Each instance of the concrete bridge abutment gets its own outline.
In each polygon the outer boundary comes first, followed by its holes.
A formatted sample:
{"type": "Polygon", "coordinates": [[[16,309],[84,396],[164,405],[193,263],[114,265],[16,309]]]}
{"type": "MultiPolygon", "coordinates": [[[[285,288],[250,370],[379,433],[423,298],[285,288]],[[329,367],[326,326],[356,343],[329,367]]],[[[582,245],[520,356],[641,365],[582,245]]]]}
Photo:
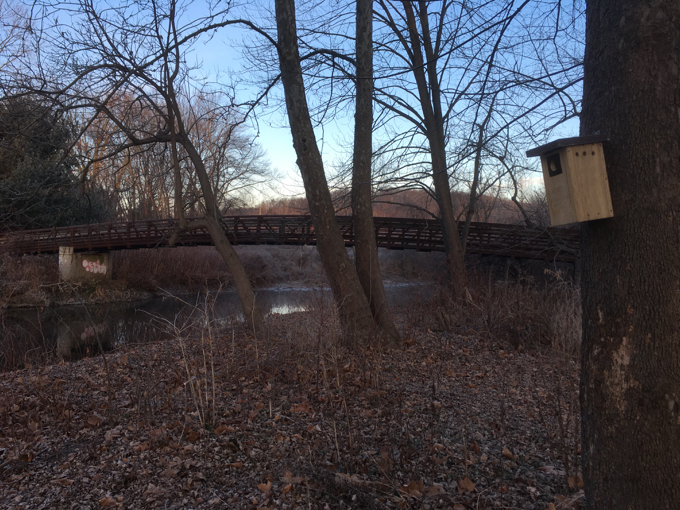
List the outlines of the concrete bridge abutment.
{"type": "Polygon", "coordinates": [[[59,269],[60,275],[64,280],[72,282],[91,281],[97,281],[111,279],[112,275],[112,258],[110,252],[90,253],[80,253],[74,252],[74,247],[59,247],[59,269]]]}

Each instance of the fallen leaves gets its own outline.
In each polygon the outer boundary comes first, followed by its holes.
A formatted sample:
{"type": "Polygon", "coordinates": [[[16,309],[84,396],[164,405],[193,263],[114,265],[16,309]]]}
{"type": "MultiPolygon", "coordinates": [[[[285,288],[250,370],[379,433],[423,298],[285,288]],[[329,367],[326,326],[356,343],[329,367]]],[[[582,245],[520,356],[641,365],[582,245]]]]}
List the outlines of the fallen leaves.
{"type": "Polygon", "coordinates": [[[181,470],[177,469],[169,468],[160,473],[161,476],[166,477],[172,477],[176,476],[179,472],[181,470]]]}
{"type": "Polygon", "coordinates": [[[149,483],[145,491],[144,492],[145,495],[160,495],[165,493],[166,491],[163,489],[151,483],[149,483]]]}
{"type": "Polygon", "coordinates": [[[417,481],[413,481],[408,485],[407,490],[408,493],[413,496],[421,496],[424,491],[424,482],[421,480],[417,481]]]}
{"type": "Polygon", "coordinates": [[[112,441],[115,439],[119,438],[121,434],[120,429],[121,428],[117,427],[116,428],[108,430],[105,434],[105,439],[108,441],[112,441]]]}
{"type": "Polygon", "coordinates": [[[293,404],[290,409],[291,414],[300,413],[307,413],[312,412],[310,407],[308,403],[307,402],[303,402],[299,404],[293,404]]]}
{"type": "Polygon", "coordinates": [[[202,434],[190,428],[185,432],[185,437],[187,441],[191,442],[195,442],[199,440],[202,434]]]}
{"type": "Polygon", "coordinates": [[[567,482],[570,489],[574,490],[583,488],[584,484],[582,477],[579,474],[577,477],[571,476],[567,477],[567,482]]]}
{"type": "Polygon", "coordinates": [[[109,496],[108,496],[98,500],[99,505],[106,507],[113,506],[117,505],[118,501],[113,498],[109,496]]]}
{"type": "Polygon", "coordinates": [[[136,452],[143,452],[149,449],[150,445],[148,444],[150,443],[145,441],[133,447],[133,450],[136,452]]]}
{"type": "Polygon", "coordinates": [[[72,485],[73,485],[74,481],[69,479],[63,478],[59,479],[52,480],[53,483],[57,483],[63,487],[68,487],[72,485]]]}
{"type": "Polygon", "coordinates": [[[442,485],[438,484],[434,484],[427,490],[426,494],[427,496],[431,496],[443,494],[445,493],[445,491],[442,485]]]}
{"type": "Polygon", "coordinates": [[[475,484],[468,478],[470,477],[464,476],[458,483],[458,489],[460,493],[473,492],[475,488],[475,484]]]}
{"type": "Polygon", "coordinates": [[[314,433],[321,432],[321,429],[319,425],[317,424],[310,424],[306,429],[308,433],[312,434],[314,433]]]}
{"type": "Polygon", "coordinates": [[[511,460],[516,460],[516,456],[506,447],[503,447],[502,454],[505,457],[511,460]]]}
{"type": "Polygon", "coordinates": [[[87,421],[88,424],[93,427],[98,427],[101,423],[102,421],[100,417],[96,415],[92,415],[87,421]]]}
{"type": "MultiPolygon", "coordinates": [[[[306,478],[302,476],[293,476],[292,472],[288,470],[286,470],[281,480],[283,482],[289,484],[297,484],[301,483],[306,480],[306,478]]],[[[342,475],[342,473],[338,473],[338,475],[342,475]]]]}
{"type": "MultiPolygon", "coordinates": [[[[344,354],[353,361],[326,362],[328,381],[301,360],[285,379],[283,363],[275,378],[262,369],[271,361],[261,357],[259,373],[250,359],[239,360],[237,343],[235,361],[216,360],[216,409],[209,415],[216,428],[204,430],[190,396],[182,386],[159,385],[157,394],[150,393],[144,407],[139,402],[139,388],[151,388],[150,379],[184,381],[174,375],[173,358],[146,354],[172,348],[159,344],[126,353],[126,363],[112,363],[120,377],[114,381],[115,396],[99,391],[105,376],[98,359],[52,368],[62,382],[41,382],[55,405],[47,408],[26,383],[20,390],[9,385],[12,376],[0,376],[0,425],[4,430],[25,435],[0,440],[0,455],[17,463],[16,469],[0,474],[10,490],[25,486],[28,493],[47,486],[48,507],[63,508],[75,494],[89,495],[90,506],[121,508],[140,497],[142,507],[186,499],[185,507],[203,507],[299,508],[308,498],[314,508],[334,507],[338,497],[357,509],[363,502],[350,499],[354,493],[395,508],[449,508],[463,510],[484,506],[553,510],[544,494],[570,491],[569,502],[581,497],[582,478],[577,475],[567,478],[559,455],[534,439],[552,431],[529,414],[551,421],[553,415],[540,407],[552,401],[526,389],[517,375],[552,365],[521,354],[498,356],[498,347],[480,348],[474,339],[449,335],[445,344],[436,332],[425,335],[417,330],[407,351],[365,352],[359,361],[354,353],[344,354]],[[87,372],[94,385],[69,373],[87,372]],[[443,433],[441,423],[461,424],[443,433]],[[2,399],[2,390],[13,398],[2,399]],[[61,387],[68,395],[55,394],[61,387]],[[551,491],[535,492],[543,486],[551,491]]],[[[544,371],[535,374],[537,388],[553,388],[544,371]]],[[[578,444],[569,443],[570,451],[578,453],[578,444]]],[[[6,501],[0,494],[0,506],[13,506],[6,501]]],[[[567,508],[556,496],[554,506],[567,508]]]]}
{"type": "Polygon", "coordinates": [[[29,463],[33,461],[35,457],[35,454],[31,451],[25,451],[20,454],[19,459],[24,463],[29,463]]]}

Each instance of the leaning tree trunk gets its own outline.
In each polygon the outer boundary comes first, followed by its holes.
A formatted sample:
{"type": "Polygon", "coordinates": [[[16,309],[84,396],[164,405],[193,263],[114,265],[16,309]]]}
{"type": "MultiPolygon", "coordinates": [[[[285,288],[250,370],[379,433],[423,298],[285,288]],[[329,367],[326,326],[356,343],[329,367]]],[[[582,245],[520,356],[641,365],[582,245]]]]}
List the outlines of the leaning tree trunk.
{"type": "Polygon", "coordinates": [[[259,306],[256,301],[255,295],[243,264],[238,254],[229,241],[218,219],[207,215],[206,219],[209,233],[216,248],[226,263],[232,275],[239,298],[246,323],[250,332],[252,332],[256,338],[264,339],[266,335],[266,330],[263,315],[259,306]]]}
{"type": "Polygon", "coordinates": [[[373,333],[374,324],[368,303],[354,268],[347,253],[342,235],[335,214],[311,120],[307,104],[298,49],[294,0],[275,0],[278,37],[278,54],[288,116],[299,168],[302,176],[316,234],[318,250],[338,307],[345,340],[351,342],[358,338],[365,338],[373,333]]]}
{"type": "Polygon", "coordinates": [[[256,300],[254,292],[244,266],[239,256],[229,241],[220,222],[221,215],[215,199],[209,177],[199,153],[185,135],[181,141],[192,162],[200,184],[205,206],[205,219],[209,234],[218,252],[222,257],[234,279],[234,282],[248,329],[258,338],[263,339],[266,334],[263,314],[256,300]]]}
{"type": "Polygon", "coordinates": [[[582,246],[583,268],[583,334],[581,386],[583,457],[587,509],[625,510],[680,509],[680,1],[620,0],[616,1],[590,0],[587,5],[585,71],[581,135],[607,133],[612,141],[604,147],[615,217],[584,224],[582,246]]]}
{"type": "Polygon", "coordinates": [[[450,280],[455,296],[461,297],[467,287],[467,272],[465,266],[463,249],[457,221],[454,213],[448,176],[443,135],[440,140],[436,135],[429,138],[432,162],[433,181],[438,202],[441,225],[450,280]]]}
{"type": "Polygon", "coordinates": [[[371,177],[372,179],[372,132],[373,116],[372,103],[373,87],[372,14],[373,0],[357,0],[356,29],[356,57],[357,65],[355,127],[352,184],[352,205],[355,246],[355,263],[358,276],[367,298],[375,321],[389,344],[396,345],[400,343],[400,338],[391,316],[380,271],[373,219],[371,177]]]}

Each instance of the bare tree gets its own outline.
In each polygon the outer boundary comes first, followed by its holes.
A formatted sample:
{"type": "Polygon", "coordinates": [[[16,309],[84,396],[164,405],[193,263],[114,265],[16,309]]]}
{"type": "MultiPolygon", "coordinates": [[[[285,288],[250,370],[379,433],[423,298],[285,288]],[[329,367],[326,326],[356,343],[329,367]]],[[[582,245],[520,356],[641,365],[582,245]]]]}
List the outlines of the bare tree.
{"type": "Polygon", "coordinates": [[[355,269],[348,256],[337,221],[323,166],[308,108],[298,46],[295,5],[294,0],[276,0],[276,17],[278,37],[277,45],[282,82],[286,101],[286,106],[299,168],[303,179],[309,206],[317,236],[317,246],[337,304],[346,341],[351,342],[359,338],[367,338],[374,331],[374,321],[365,295],[355,269]]]}
{"type": "MultiPolygon", "coordinates": [[[[116,147],[128,140],[106,114],[102,113],[94,119],[78,142],[76,150],[83,167],[87,167],[91,180],[108,192],[111,202],[116,204],[119,217],[129,219],[166,218],[174,216],[174,183],[172,154],[169,145],[163,143],[129,147],[125,151],[115,152],[116,147]]],[[[180,103],[183,115],[194,137],[196,148],[204,162],[216,200],[222,213],[246,203],[249,190],[272,176],[262,150],[239,119],[225,116],[219,102],[222,93],[211,95],[197,95],[190,104],[180,103]]],[[[179,153],[183,194],[183,207],[186,216],[202,216],[202,192],[191,162],[186,153],[180,148],[179,153]]],[[[130,96],[109,101],[108,110],[123,110],[128,102],[134,101],[130,96]]],[[[138,113],[136,120],[142,125],[156,114],[148,109],[138,113]]]]}
{"type": "Polygon", "coordinates": [[[388,336],[392,344],[398,344],[400,339],[393,322],[386,296],[380,270],[373,218],[372,195],[372,172],[373,86],[373,37],[372,22],[373,0],[357,0],[356,13],[356,97],[354,147],[351,197],[355,243],[355,262],[359,279],[369,302],[374,319],[388,336]]]}
{"type": "Polygon", "coordinates": [[[579,16],[578,10],[564,14],[560,8],[531,7],[527,1],[459,2],[444,0],[440,2],[377,0],[379,69],[376,73],[376,97],[383,110],[377,124],[391,134],[378,152],[395,159],[394,172],[384,176],[404,188],[415,187],[429,191],[428,179],[432,183],[446,242],[448,267],[457,293],[464,288],[466,279],[463,261],[465,230],[474,215],[476,204],[486,189],[496,189],[507,170],[497,162],[516,144],[502,146],[509,132],[513,137],[526,140],[569,117],[578,114],[578,101],[571,98],[580,79],[580,60],[563,57],[563,53],[573,54],[571,45],[567,50],[562,45],[571,36],[565,35],[564,18],[579,16]],[[468,190],[468,203],[459,218],[452,197],[452,182],[468,190]],[[465,222],[461,233],[457,228],[461,216],[465,222]],[[551,32],[546,20],[557,20],[551,32]]]}
{"type": "MultiPolygon", "coordinates": [[[[200,132],[195,121],[200,115],[186,115],[186,105],[195,105],[192,99],[206,91],[187,64],[187,51],[200,37],[207,37],[212,31],[243,21],[231,19],[229,9],[217,11],[208,10],[202,17],[188,16],[189,4],[171,0],[161,4],[155,1],[124,2],[108,7],[86,0],[82,0],[66,13],[58,9],[54,14],[68,15],[71,26],[46,26],[41,37],[49,42],[50,58],[61,65],[56,88],[51,81],[37,84],[74,110],[85,111],[90,120],[104,114],[116,128],[121,143],[100,156],[99,161],[123,153],[134,147],[167,146],[170,153],[174,186],[173,206],[180,225],[171,239],[171,244],[183,232],[196,229],[206,229],[233,276],[247,324],[253,333],[260,336],[265,334],[264,320],[242,262],[228,240],[221,222],[220,205],[204,158],[199,149],[200,132]],[[188,221],[184,213],[185,182],[182,178],[182,162],[187,162],[200,190],[200,199],[203,219],[188,221]],[[133,99],[123,102],[111,102],[122,95],[133,99]]],[[[228,101],[213,105],[214,118],[221,118],[232,127],[222,134],[228,138],[244,116],[232,111],[228,101]]]]}
{"type": "MultiPolygon", "coordinates": [[[[24,13],[20,5],[9,0],[0,0],[0,73],[6,73],[16,60],[20,59],[25,54],[26,49],[23,43],[24,37],[28,29],[24,21],[25,19],[24,13]]],[[[5,80],[0,80],[0,85],[5,80]]]]}

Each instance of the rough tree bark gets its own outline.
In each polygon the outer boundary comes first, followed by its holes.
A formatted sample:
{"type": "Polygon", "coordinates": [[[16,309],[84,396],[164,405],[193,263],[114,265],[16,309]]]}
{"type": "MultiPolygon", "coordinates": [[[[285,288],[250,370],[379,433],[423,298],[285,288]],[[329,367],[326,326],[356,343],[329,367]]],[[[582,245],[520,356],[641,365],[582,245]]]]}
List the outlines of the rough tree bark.
{"type": "Polygon", "coordinates": [[[388,304],[380,271],[373,218],[372,197],[372,181],[373,75],[373,33],[372,26],[373,0],[357,0],[356,15],[356,60],[357,64],[355,122],[352,185],[352,207],[355,244],[355,263],[358,276],[368,301],[375,321],[390,345],[400,344],[400,338],[392,319],[388,304]]]}
{"type": "Polygon", "coordinates": [[[587,10],[584,94],[581,134],[608,133],[612,142],[604,148],[615,217],[584,224],[582,245],[583,267],[583,334],[581,386],[583,458],[587,509],[629,510],[676,509],[680,507],[680,5],[676,0],[589,0],[587,10]]]}
{"type": "Polygon", "coordinates": [[[322,160],[315,137],[306,99],[299,54],[294,0],[276,0],[275,4],[278,39],[278,54],[288,116],[299,168],[301,173],[317,238],[317,247],[339,310],[345,341],[350,343],[373,334],[374,323],[368,302],[347,252],[336,217],[325,175],[322,160]]]}
{"type": "Polygon", "coordinates": [[[452,203],[446,156],[446,146],[439,83],[436,70],[436,62],[430,34],[426,1],[418,1],[424,42],[421,44],[411,0],[402,0],[408,26],[413,66],[412,70],[417,86],[430,148],[432,165],[432,177],[438,204],[445,246],[447,264],[454,295],[462,296],[467,286],[467,274],[464,262],[464,253],[452,203]],[[427,57],[427,64],[423,58],[423,46],[427,57]]]}

